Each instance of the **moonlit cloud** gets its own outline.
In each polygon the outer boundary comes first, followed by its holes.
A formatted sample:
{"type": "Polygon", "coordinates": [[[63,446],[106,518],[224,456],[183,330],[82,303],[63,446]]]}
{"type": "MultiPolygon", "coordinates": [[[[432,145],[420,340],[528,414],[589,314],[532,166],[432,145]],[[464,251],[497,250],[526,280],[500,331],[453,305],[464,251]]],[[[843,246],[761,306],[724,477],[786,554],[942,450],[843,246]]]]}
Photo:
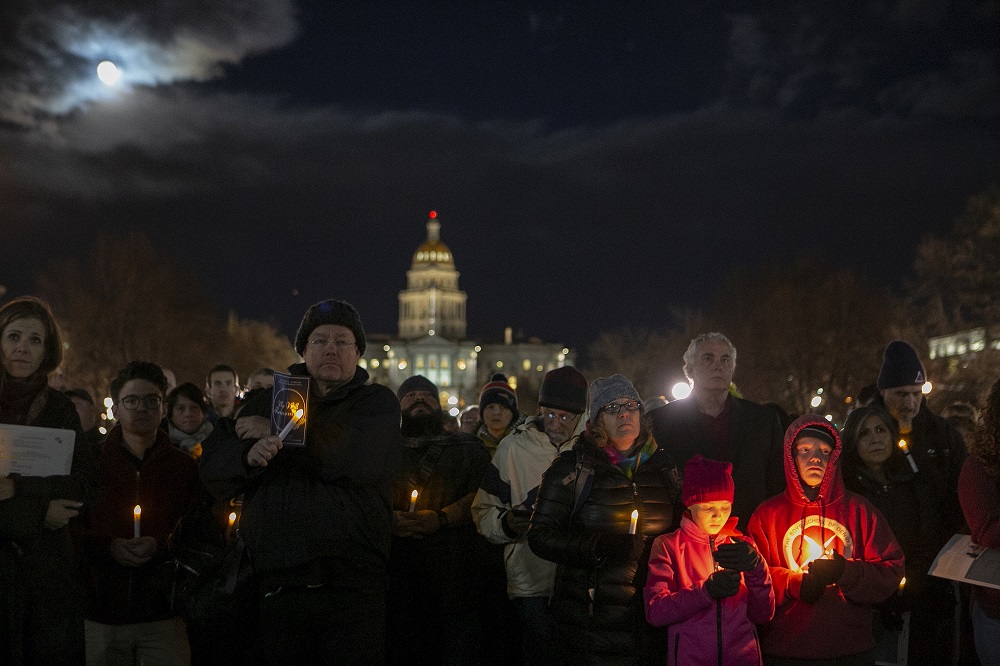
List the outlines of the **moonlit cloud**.
{"type": "Polygon", "coordinates": [[[250,55],[271,50],[289,43],[298,32],[291,0],[226,0],[198,3],[187,0],[163,0],[158,3],[44,3],[12,19],[10,44],[0,51],[0,72],[5,73],[6,83],[0,89],[0,121],[27,128],[39,127],[44,118],[66,114],[91,102],[121,100],[132,88],[209,80],[222,74],[224,66],[234,64],[250,55]],[[123,74],[115,89],[102,84],[93,71],[101,60],[113,61],[123,74]]]}

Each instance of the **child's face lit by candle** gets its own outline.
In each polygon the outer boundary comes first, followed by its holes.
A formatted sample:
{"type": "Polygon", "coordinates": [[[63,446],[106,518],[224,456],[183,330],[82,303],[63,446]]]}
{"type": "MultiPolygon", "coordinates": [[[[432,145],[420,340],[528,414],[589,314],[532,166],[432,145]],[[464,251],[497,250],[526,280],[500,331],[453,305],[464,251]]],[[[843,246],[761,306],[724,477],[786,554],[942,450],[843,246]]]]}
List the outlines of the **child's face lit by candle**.
{"type": "Polygon", "coordinates": [[[732,507],[731,502],[722,500],[695,504],[688,506],[693,522],[710,535],[717,535],[725,525],[731,515],[732,507]]]}

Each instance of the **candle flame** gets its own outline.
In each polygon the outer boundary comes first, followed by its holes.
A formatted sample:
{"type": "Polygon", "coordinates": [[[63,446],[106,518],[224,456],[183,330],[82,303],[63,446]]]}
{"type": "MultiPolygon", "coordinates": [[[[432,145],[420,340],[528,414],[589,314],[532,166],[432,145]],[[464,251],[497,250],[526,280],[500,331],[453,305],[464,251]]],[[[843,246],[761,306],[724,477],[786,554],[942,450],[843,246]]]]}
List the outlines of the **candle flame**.
{"type": "Polygon", "coordinates": [[[235,522],[237,517],[235,512],[231,512],[229,515],[228,519],[229,521],[229,525],[232,526],[235,522]]]}
{"type": "Polygon", "coordinates": [[[635,522],[638,518],[638,511],[639,510],[635,509],[631,512],[631,519],[635,522]]]}
{"type": "Polygon", "coordinates": [[[133,510],[134,517],[137,519],[140,517],[141,513],[141,509],[140,505],[136,504],[133,510]]]}
{"type": "Polygon", "coordinates": [[[898,443],[898,447],[905,453],[909,453],[907,444],[905,440],[904,439],[900,439],[898,443]]]}
{"type": "Polygon", "coordinates": [[[298,409],[295,413],[294,417],[296,421],[297,420],[301,419],[304,413],[303,409],[298,409]]]}
{"type": "Polygon", "coordinates": [[[419,492],[415,489],[414,489],[411,494],[411,500],[415,501],[418,497],[419,492]]]}
{"type": "Polygon", "coordinates": [[[902,591],[906,583],[906,577],[904,576],[901,580],[899,584],[899,590],[902,591]]]}

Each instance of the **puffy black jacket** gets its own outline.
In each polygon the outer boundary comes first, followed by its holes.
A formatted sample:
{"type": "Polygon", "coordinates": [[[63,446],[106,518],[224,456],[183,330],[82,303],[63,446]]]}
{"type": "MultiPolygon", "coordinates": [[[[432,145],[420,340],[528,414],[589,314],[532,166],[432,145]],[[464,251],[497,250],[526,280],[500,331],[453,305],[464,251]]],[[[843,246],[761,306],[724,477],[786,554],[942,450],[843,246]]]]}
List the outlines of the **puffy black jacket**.
{"type": "Polygon", "coordinates": [[[604,451],[583,436],[575,448],[558,456],[543,476],[527,539],[534,554],[559,564],[552,603],[558,625],[558,637],[564,660],[576,663],[644,663],[647,659],[648,629],[642,609],[642,591],[647,573],[648,550],[654,537],[676,528],[678,492],[676,468],[671,458],[660,448],[641,463],[632,480],[609,460],[604,451]],[[593,484],[577,514],[572,515],[575,498],[575,473],[578,453],[593,462],[593,484]],[[627,544],[632,509],[639,510],[637,537],[625,553],[620,547],[627,544]]]}
{"type": "MultiPolygon", "coordinates": [[[[238,440],[231,419],[222,419],[204,443],[200,467],[203,480],[217,500],[245,493],[240,529],[264,586],[325,583],[350,587],[383,588],[390,543],[391,512],[390,479],[400,459],[399,402],[389,388],[376,384],[366,385],[368,373],[359,367],[352,380],[325,397],[309,396],[306,446],[282,448],[266,467],[249,467],[245,456],[256,440],[238,440]]],[[[272,391],[268,389],[243,406],[240,416],[271,416],[272,391]]],[[[291,366],[291,374],[305,374],[305,364],[291,366]]]]}

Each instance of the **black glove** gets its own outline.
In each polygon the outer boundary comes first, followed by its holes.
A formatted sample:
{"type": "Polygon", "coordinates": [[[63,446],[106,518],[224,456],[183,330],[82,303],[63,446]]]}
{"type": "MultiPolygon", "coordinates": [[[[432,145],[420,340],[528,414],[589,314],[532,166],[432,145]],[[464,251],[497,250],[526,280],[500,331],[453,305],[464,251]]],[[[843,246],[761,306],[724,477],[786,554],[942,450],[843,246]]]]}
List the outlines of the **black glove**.
{"type": "Polygon", "coordinates": [[[722,568],[744,572],[753,571],[761,561],[760,555],[750,543],[742,540],[736,540],[735,542],[719,545],[713,556],[722,568]]]}
{"type": "Polygon", "coordinates": [[[808,604],[812,604],[819,600],[822,596],[827,585],[814,575],[810,573],[803,574],[799,595],[799,599],[803,602],[808,604]]]}
{"type": "Polygon", "coordinates": [[[809,573],[814,576],[825,585],[833,584],[839,581],[844,571],[846,560],[838,553],[835,551],[830,559],[818,559],[811,562],[809,566],[809,573]]]}
{"type": "Polygon", "coordinates": [[[733,596],[739,591],[740,585],[740,572],[731,570],[723,570],[715,572],[705,581],[704,586],[712,598],[717,599],[733,596]]]}
{"type": "Polygon", "coordinates": [[[638,560],[643,551],[645,543],[645,537],[639,534],[635,535],[615,533],[605,533],[600,536],[595,546],[595,554],[597,558],[619,563],[638,560]]]}

